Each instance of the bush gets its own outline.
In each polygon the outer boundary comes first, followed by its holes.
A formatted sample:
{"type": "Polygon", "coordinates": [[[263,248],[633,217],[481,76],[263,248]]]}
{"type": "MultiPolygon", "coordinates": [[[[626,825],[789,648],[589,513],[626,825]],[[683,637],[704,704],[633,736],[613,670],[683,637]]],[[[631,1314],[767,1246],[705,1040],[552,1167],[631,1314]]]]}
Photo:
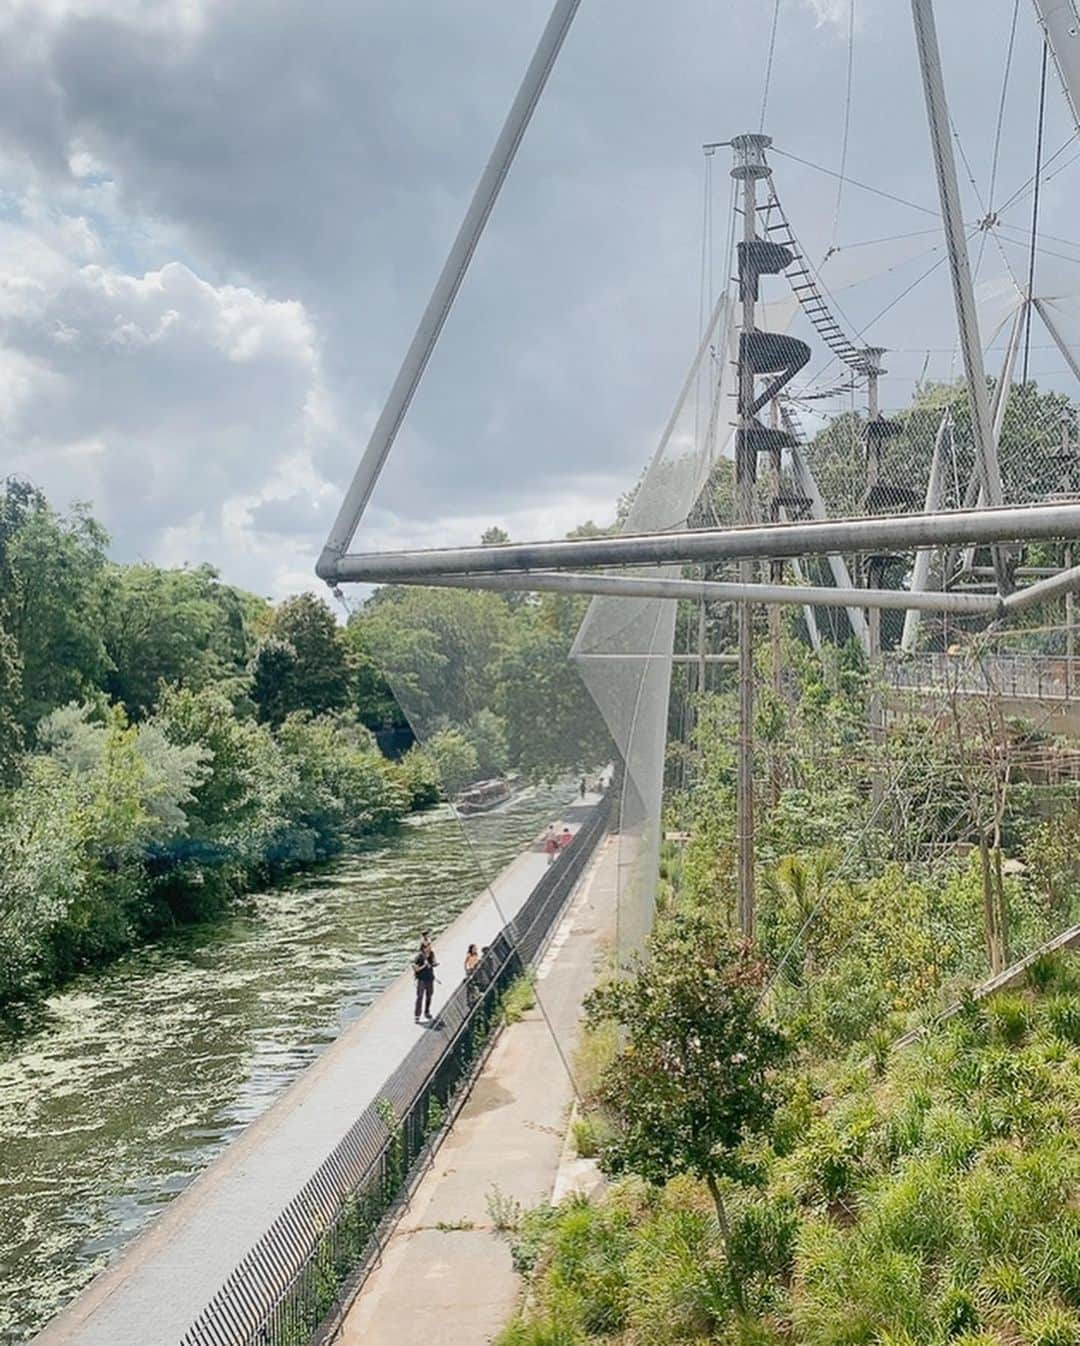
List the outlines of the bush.
{"type": "Polygon", "coordinates": [[[983,1001],[983,1013],[995,1038],[1009,1046],[1018,1046],[1026,1037],[1029,1027],[1029,1008],[1027,1002],[1018,994],[999,992],[983,1001]]]}

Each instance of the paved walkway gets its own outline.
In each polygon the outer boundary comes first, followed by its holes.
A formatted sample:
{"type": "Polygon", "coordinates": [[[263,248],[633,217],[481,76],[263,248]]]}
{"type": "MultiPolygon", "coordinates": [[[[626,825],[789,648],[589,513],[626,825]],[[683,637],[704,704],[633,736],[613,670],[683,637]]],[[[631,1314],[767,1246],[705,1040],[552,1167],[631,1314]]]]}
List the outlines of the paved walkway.
{"type": "MultiPolygon", "coordinates": [[[[413,1024],[413,977],[408,969],[337,1039],[303,1075],[206,1170],[34,1341],[40,1346],[175,1346],[191,1323],[379,1091],[424,1029],[413,1024]]],[[[528,897],[548,863],[541,849],[522,853],[435,942],[442,969],[440,994],[448,994],[459,979],[468,943],[489,944],[528,897]]],[[[597,803],[592,794],[583,803],[597,803]]]]}
{"type": "Polygon", "coordinates": [[[618,846],[611,837],[599,849],[538,970],[537,990],[547,1020],[538,1008],[502,1034],[470,1098],[388,1243],[381,1263],[369,1277],[336,1339],[340,1346],[393,1346],[405,1339],[447,1346],[480,1346],[496,1337],[514,1313],[521,1284],[512,1266],[508,1241],[494,1231],[488,1198],[496,1188],[504,1201],[531,1207],[551,1197],[562,1152],[573,1091],[558,1047],[572,1060],[584,995],[594,983],[599,960],[613,940],[618,846]]]}

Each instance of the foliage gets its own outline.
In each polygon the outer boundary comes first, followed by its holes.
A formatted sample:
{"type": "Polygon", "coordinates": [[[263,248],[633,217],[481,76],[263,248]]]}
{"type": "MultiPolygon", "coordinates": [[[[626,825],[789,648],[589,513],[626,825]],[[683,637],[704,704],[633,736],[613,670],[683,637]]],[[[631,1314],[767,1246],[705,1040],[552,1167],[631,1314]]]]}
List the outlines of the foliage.
{"type": "Polygon", "coordinates": [[[451,798],[480,776],[479,760],[475,749],[462,732],[455,729],[442,729],[429,740],[426,750],[434,765],[445,795],[451,798]]]}
{"type": "Polygon", "coordinates": [[[768,1125],[774,1105],[774,1073],[787,1054],[786,1040],[759,1012],[765,968],[746,950],[733,949],[720,925],[704,916],[677,914],[667,917],[651,944],[650,957],[631,978],[613,981],[593,992],[586,1006],[590,1021],[614,1021],[623,1032],[625,1043],[604,1074],[597,1089],[598,1102],[613,1125],[613,1134],[601,1153],[602,1166],[610,1173],[634,1172],[656,1185],[685,1172],[704,1178],[716,1203],[722,1227],[725,1222],[717,1179],[739,1177],[744,1171],[739,1148],[768,1125]]]}
{"type": "Polygon", "coordinates": [[[451,729],[466,738],[477,754],[476,779],[513,768],[534,777],[552,778],[568,770],[591,768],[610,757],[610,742],[593,704],[568,655],[586,606],[582,599],[560,595],[510,602],[495,594],[388,586],[379,590],[349,622],[351,646],[380,667],[422,741],[430,745],[438,734],[451,729]]]}
{"type": "Polygon", "coordinates": [[[299,711],[321,714],[344,708],[350,701],[350,673],[348,647],[326,603],[312,594],[306,593],[287,599],[274,610],[264,644],[256,658],[253,696],[261,718],[278,725],[289,715],[299,711]]]}
{"type": "Polygon", "coordinates": [[[123,705],[131,718],[140,719],[152,712],[162,686],[219,687],[237,678],[247,662],[251,637],[247,624],[247,612],[264,606],[237,590],[221,584],[211,566],[169,571],[146,565],[107,568],[101,598],[101,630],[110,667],[102,687],[111,700],[123,705]]]}
{"type": "Polygon", "coordinates": [[[644,1346],[665,1343],[785,1342],[792,1346],[937,1346],[1076,1342],[1080,1304],[1080,1222],[1074,1209],[1080,1162],[1074,1119],[1080,1088],[1080,1047],[1058,1034],[1062,1021],[1080,1022],[1077,959],[1073,956],[1044,964],[1040,986],[974,1005],[918,1046],[893,1055],[881,1080],[858,1071],[815,1085],[801,1073],[788,1078],[788,1097],[800,1120],[777,1113],[770,1143],[747,1150],[747,1171],[726,1187],[731,1232],[726,1251],[705,1215],[710,1199],[697,1183],[683,1177],[652,1191],[625,1180],[596,1205],[578,1198],[525,1215],[520,1231],[531,1281],[528,1309],[500,1341],[531,1346],[548,1339],[644,1346]],[[730,1291],[726,1260],[734,1263],[745,1294],[741,1308],[730,1291]]]}
{"type": "Polygon", "coordinates": [[[101,686],[110,664],[101,633],[102,584],[105,571],[105,534],[82,505],[67,518],[57,515],[37,489],[9,478],[0,495],[0,603],[0,624],[14,641],[22,680],[15,712],[23,729],[31,732],[39,719],[57,706],[86,697],[101,686]]]}

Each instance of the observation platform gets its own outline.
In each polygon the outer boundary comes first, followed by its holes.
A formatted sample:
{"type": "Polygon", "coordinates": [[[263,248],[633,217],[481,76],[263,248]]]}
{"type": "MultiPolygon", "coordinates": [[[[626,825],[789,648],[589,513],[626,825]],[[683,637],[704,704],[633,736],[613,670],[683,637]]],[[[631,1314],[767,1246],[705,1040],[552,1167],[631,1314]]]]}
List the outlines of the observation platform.
{"type": "Polygon", "coordinates": [[[1080,658],[1051,655],[988,655],[977,661],[937,652],[885,660],[885,676],[890,702],[899,707],[913,699],[931,706],[953,695],[963,698],[979,698],[993,693],[1005,715],[1022,719],[1037,718],[1046,731],[1080,738],[1080,658]]]}
{"type": "MultiPolygon", "coordinates": [[[[178,1346],[196,1320],[361,1117],[381,1097],[386,1083],[429,1028],[413,1023],[413,975],[408,967],[266,1112],[249,1127],[33,1341],[39,1346],[178,1346]]],[[[468,944],[493,945],[506,924],[517,917],[549,868],[539,841],[503,869],[434,943],[441,970],[434,1011],[460,983],[468,944]]],[[[603,798],[591,792],[553,820],[576,833],[603,798]]]]}

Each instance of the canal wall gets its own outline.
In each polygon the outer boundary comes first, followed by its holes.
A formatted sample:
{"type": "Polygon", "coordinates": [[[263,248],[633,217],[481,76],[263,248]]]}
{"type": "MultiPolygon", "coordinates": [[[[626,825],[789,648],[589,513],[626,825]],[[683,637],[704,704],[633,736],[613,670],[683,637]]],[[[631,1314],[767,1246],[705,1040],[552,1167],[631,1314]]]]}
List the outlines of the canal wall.
{"type": "MultiPolygon", "coordinates": [[[[261,1335],[268,1307],[286,1296],[295,1278],[312,1270],[301,1258],[314,1227],[329,1228],[344,1194],[337,1178],[342,1167],[366,1162],[365,1144],[386,1145],[386,1099],[403,1116],[404,1092],[425,1059],[445,1067],[441,1033],[458,1046],[463,1039],[450,1011],[471,1023],[477,1012],[462,992],[450,997],[432,1029],[414,1025],[412,974],[407,968],[361,1018],[342,1034],[304,1075],[167,1209],[132,1245],[35,1339],[39,1346],[166,1346],[286,1339],[286,1334],[261,1335]]],[[[539,847],[520,855],[436,941],[442,972],[436,1008],[458,982],[467,944],[490,945],[500,960],[488,979],[506,978],[519,958],[518,945],[531,944],[519,956],[527,961],[564,906],[576,877],[603,830],[607,801],[592,795],[566,812],[572,830],[584,832],[551,869],[539,847]]]]}

